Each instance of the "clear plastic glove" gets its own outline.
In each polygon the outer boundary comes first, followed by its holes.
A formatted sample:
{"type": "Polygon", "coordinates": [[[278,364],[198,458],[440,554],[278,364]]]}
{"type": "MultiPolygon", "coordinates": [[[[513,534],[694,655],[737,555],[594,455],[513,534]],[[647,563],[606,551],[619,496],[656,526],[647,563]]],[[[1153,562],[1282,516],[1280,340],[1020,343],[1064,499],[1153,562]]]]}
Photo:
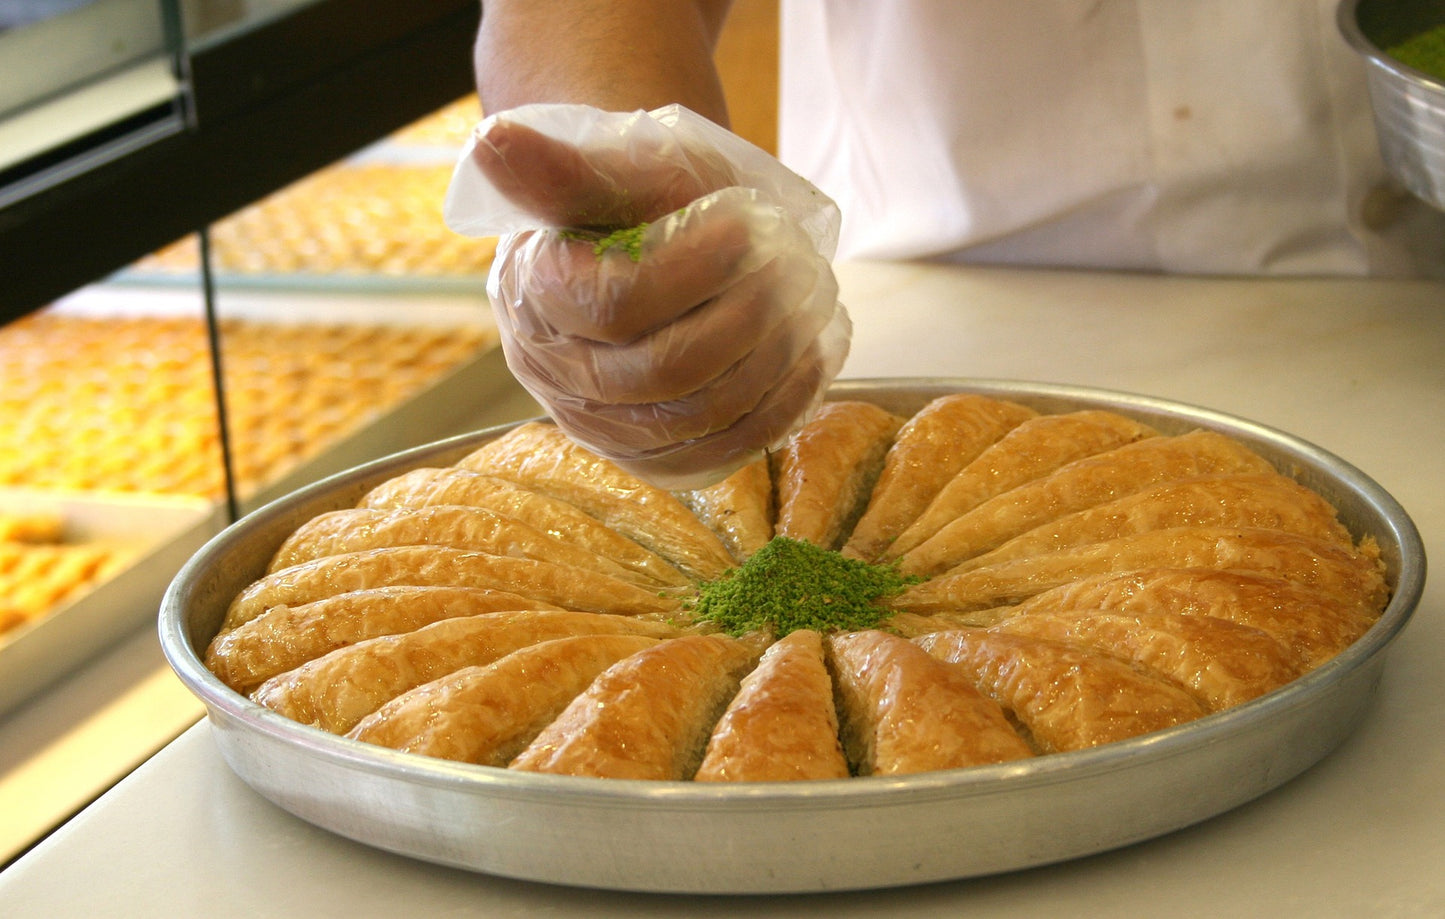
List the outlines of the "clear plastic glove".
{"type": "Polygon", "coordinates": [[[576,105],[538,105],[503,112],[480,123],[458,165],[446,204],[447,222],[460,233],[502,236],[488,286],[511,371],[572,438],[663,488],[692,488],[714,482],[784,440],[816,408],[847,354],[851,328],[828,261],[836,241],[838,212],[830,200],[767,154],[701,117],[675,106],[648,113],[610,113],[576,105]]]}

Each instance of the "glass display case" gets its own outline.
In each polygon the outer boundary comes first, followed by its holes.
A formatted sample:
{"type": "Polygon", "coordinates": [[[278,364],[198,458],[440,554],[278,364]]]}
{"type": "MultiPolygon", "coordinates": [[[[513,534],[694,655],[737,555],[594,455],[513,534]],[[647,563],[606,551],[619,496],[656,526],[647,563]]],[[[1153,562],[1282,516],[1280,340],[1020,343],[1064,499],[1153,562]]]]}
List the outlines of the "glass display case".
{"type": "Polygon", "coordinates": [[[486,240],[449,291],[407,284],[413,265],[391,259],[389,287],[368,282],[379,271],[338,271],[343,266],[257,266],[242,250],[306,249],[323,221],[342,221],[363,255],[427,233],[421,199],[436,192],[435,176],[358,185],[348,178],[373,148],[414,122],[418,129],[472,91],[470,50],[478,12],[475,0],[430,0],[410,4],[349,0],[23,0],[0,6],[0,234],[0,751],[0,862],[8,859],[175,734],[194,713],[178,695],[168,705],[131,697],[155,688],[164,674],[152,627],[160,595],[189,555],[230,520],[281,492],[373,456],[527,411],[495,348],[481,282],[491,252],[486,240]],[[318,194],[333,203],[328,213],[314,209],[318,194]],[[118,732],[117,706],[133,715],[118,732]]]}

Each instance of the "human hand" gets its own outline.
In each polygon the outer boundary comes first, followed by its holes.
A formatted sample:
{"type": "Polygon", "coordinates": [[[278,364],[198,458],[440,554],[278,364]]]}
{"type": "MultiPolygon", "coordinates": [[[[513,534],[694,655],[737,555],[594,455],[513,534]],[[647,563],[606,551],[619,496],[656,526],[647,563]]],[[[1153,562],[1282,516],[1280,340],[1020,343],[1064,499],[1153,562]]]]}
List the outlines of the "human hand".
{"type": "Polygon", "coordinates": [[[614,125],[601,142],[562,140],[507,119],[491,120],[480,129],[469,157],[480,177],[513,208],[512,224],[565,229],[515,229],[502,240],[489,284],[509,368],[573,438],[622,466],[667,488],[695,487],[721,477],[785,438],[819,402],[846,355],[850,329],[829,264],[804,226],[821,224],[814,212],[795,220],[768,191],[739,184],[751,178],[717,147],[664,132],[645,113],[635,113],[620,132],[614,125]],[[627,227],[627,245],[607,246],[606,230],[627,227]]]}

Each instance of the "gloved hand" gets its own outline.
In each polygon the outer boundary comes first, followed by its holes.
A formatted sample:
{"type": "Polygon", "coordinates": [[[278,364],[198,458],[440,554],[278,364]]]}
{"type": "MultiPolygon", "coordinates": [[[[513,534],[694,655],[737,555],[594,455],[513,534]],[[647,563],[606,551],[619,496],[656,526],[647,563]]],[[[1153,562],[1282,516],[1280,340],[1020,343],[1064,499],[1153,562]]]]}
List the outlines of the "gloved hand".
{"type": "Polygon", "coordinates": [[[836,240],[837,210],[827,198],[764,153],[693,113],[674,107],[651,113],[607,113],[580,106],[529,106],[489,118],[477,128],[448,194],[447,219],[454,229],[476,235],[503,234],[488,286],[510,369],[570,437],[663,488],[690,488],[713,482],[785,439],[818,404],[846,356],[851,329],[827,259],[836,240]]]}

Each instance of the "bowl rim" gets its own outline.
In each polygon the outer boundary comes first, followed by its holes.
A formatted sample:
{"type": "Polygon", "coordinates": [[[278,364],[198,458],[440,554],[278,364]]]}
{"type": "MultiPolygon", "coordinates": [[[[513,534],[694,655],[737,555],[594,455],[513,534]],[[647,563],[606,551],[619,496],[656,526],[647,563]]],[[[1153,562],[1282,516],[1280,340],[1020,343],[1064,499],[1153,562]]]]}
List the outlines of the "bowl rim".
{"type": "Polygon", "coordinates": [[[1445,95],[1445,78],[1418,69],[1395,58],[1363,32],[1358,21],[1358,8],[1364,0],[1341,0],[1336,9],[1336,22],[1339,30],[1351,48],[1370,64],[1388,72],[1397,78],[1418,84],[1423,84],[1423,88],[1445,95]]]}

